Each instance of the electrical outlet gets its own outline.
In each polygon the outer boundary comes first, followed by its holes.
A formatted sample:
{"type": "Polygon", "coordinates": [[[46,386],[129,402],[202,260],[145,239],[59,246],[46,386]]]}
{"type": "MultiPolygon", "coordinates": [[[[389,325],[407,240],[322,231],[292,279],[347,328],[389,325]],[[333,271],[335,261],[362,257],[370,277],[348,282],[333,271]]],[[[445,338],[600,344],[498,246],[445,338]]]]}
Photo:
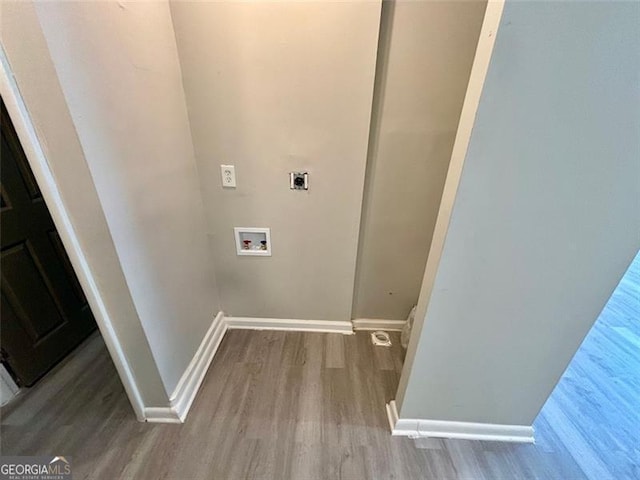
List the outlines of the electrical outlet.
{"type": "Polygon", "coordinates": [[[236,183],[235,166],[233,165],[220,165],[221,169],[222,186],[226,188],[236,188],[236,183]]]}
{"type": "Polygon", "coordinates": [[[289,176],[290,178],[290,189],[297,190],[309,190],[308,172],[290,172],[289,176]]]}

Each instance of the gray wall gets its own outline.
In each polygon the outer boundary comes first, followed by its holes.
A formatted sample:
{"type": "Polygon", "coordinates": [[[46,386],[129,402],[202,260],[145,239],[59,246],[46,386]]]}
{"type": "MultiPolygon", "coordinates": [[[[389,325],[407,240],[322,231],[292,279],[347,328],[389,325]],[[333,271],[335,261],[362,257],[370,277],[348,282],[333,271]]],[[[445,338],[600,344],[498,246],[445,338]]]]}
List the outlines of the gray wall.
{"type": "Polygon", "coordinates": [[[229,315],[286,318],[350,320],[355,268],[380,11],[380,2],[171,2],[171,9],[182,70],[192,133],[223,309],[229,315]],[[273,257],[236,257],[233,226],[271,227],[273,257]],[[287,173],[291,171],[309,171],[311,189],[307,192],[289,191],[287,173]],[[222,190],[219,164],[235,164],[238,188],[222,190]]]}
{"type": "Polygon", "coordinates": [[[98,287],[115,332],[131,368],[145,406],[168,406],[168,398],[127,285],[99,199],[70,115],[32,2],[3,2],[0,29],[2,33],[2,45],[50,167],[56,179],[60,195],[65,205],[78,239],[98,287]]]}
{"type": "Polygon", "coordinates": [[[445,1],[404,1],[384,2],[381,24],[381,37],[378,58],[372,127],[368,157],[353,310],[354,318],[404,319],[417,301],[449,161],[486,3],[482,1],[457,2],[445,1]]]}
{"type": "Polygon", "coordinates": [[[640,4],[636,2],[523,2],[507,1],[475,123],[443,251],[420,336],[409,356],[414,356],[411,371],[404,372],[399,393],[400,417],[530,425],[640,246],[640,4]]]}
{"type": "Polygon", "coordinates": [[[168,2],[134,2],[36,3],[35,8],[106,219],[125,278],[166,391],[171,393],[191,360],[219,308],[219,304],[206,233],[204,211],[200,193],[174,36],[168,2]]]}

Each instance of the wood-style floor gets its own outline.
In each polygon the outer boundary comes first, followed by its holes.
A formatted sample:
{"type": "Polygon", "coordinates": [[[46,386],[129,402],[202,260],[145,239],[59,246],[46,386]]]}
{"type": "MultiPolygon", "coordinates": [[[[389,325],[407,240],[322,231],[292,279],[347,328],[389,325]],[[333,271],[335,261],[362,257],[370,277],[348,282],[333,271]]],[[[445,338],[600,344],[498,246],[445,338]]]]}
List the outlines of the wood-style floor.
{"type": "Polygon", "coordinates": [[[536,421],[536,445],[436,439],[414,440],[390,437],[384,406],[394,396],[402,364],[402,352],[397,334],[392,348],[373,347],[366,333],[349,336],[335,334],[268,332],[238,330],[227,333],[184,426],[137,423],[100,336],[95,336],[29,392],[2,409],[0,443],[3,455],[71,455],[75,479],[374,479],[510,479],[639,479],[640,387],[640,256],[622,283],[536,421]]]}
{"type": "Polygon", "coordinates": [[[543,448],[557,439],[590,479],[640,479],[640,252],[634,260],[540,413],[535,423],[537,443],[543,448]]]}

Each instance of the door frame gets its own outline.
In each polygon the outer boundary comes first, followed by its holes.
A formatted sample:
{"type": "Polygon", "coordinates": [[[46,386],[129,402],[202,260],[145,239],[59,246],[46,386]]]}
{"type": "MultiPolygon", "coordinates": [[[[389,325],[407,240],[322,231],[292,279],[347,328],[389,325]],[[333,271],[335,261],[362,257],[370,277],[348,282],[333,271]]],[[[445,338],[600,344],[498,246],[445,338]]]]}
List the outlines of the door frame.
{"type": "Polygon", "coordinates": [[[125,355],[121,344],[116,334],[110,317],[90,267],[75,232],[74,228],[55,179],[40,143],[2,46],[0,44],[0,92],[29,164],[32,170],[59,235],[90,306],[98,327],[106,345],[136,416],[139,421],[145,421],[143,401],[130,365],[125,355]]]}

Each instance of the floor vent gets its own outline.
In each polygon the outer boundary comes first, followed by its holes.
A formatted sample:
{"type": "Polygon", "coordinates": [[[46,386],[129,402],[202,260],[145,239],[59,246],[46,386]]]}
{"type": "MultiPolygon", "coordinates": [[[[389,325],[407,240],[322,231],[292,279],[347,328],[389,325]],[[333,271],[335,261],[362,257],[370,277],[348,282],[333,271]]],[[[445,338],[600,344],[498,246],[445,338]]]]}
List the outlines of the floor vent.
{"type": "Polygon", "coordinates": [[[379,346],[390,347],[391,345],[391,341],[390,337],[388,333],[384,331],[375,331],[371,333],[372,342],[375,346],[379,346]]]}

